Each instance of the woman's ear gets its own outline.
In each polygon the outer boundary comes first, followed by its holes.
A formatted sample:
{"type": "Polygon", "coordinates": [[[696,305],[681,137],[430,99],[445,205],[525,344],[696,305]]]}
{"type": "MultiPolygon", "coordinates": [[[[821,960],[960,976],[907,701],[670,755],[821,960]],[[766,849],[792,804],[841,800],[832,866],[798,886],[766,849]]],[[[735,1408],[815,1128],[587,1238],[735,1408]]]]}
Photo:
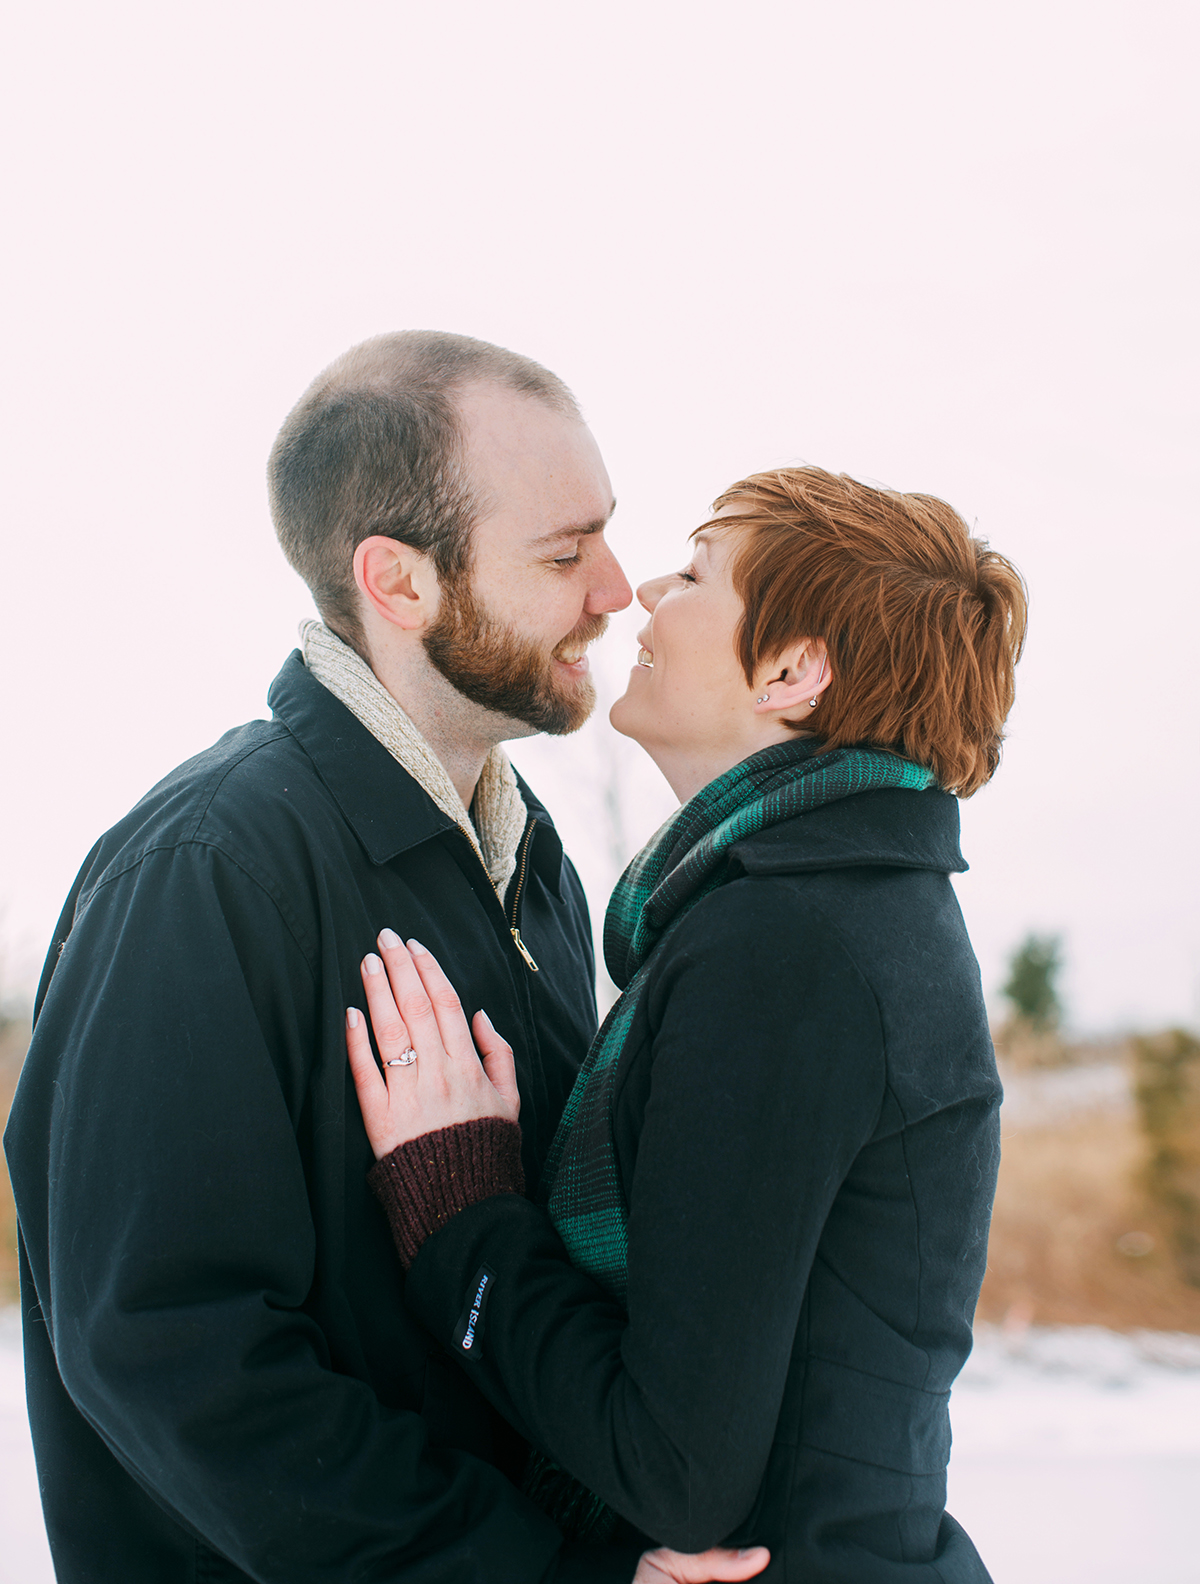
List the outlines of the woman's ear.
{"type": "Polygon", "coordinates": [[[763,676],[761,684],[755,688],[755,713],[765,716],[813,709],[831,680],[826,647],[821,639],[806,639],[790,647],[771,665],[762,668],[763,676]]]}
{"type": "Polygon", "coordinates": [[[367,603],[382,619],[405,630],[416,630],[428,625],[436,613],[439,597],[439,586],[432,560],[420,551],[387,536],[375,535],[364,539],[356,548],[353,565],[356,584],[367,603]]]}

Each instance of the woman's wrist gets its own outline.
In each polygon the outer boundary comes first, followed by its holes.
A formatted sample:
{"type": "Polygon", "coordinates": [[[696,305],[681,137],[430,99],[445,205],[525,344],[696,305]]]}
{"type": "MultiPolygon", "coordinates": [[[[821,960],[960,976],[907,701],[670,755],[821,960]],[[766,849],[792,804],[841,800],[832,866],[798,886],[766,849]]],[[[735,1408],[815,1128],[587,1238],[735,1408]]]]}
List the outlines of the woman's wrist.
{"type": "Polygon", "coordinates": [[[368,1181],[386,1213],[400,1260],[407,1271],[420,1248],[431,1234],[466,1207],[499,1193],[524,1194],[524,1181],[521,1160],[521,1134],[518,1124],[497,1116],[473,1119],[431,1132],[405,1143],[380,1159],[369,1173],[368,1181]]]}

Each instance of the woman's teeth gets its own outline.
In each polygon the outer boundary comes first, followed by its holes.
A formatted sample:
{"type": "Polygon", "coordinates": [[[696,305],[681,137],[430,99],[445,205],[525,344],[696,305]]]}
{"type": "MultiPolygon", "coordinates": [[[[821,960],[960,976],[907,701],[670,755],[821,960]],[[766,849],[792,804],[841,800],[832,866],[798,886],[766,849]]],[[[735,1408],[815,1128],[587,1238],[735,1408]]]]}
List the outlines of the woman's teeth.
{"type": "Polygon", "coordinates": [[[653,657],[652,652],[643,647],[639,647],[637,659],[637,664],[642,667],[648,669],[653,669],[653,657]]]}

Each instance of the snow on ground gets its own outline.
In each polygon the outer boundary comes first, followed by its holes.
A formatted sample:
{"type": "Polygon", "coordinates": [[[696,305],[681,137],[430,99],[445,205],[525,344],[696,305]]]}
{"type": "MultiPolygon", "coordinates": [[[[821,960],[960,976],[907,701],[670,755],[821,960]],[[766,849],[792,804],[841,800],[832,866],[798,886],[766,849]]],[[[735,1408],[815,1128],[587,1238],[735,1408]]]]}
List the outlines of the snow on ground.
{"type": "Polygon", "coordinates": [[[40,1500],[25,1407],[19,1311],[15,1309],[0,1310],[0,1584],[54,1584],[54,1576],[41,1516],[40,1500]]]}
{"type": "Polygon", "coordinates": [[[968,1530],[998,1584],[1195,1584],[1200,1578],[1197,1514],[1200,1489],[1200,1336],[1143,1332],[1125,1338],[1097,1327],[1032,1328],[1008,1338],[997,1328],[980,1326],[973,1354],[954,1389],[951,1406],[954,1442],[949,1481],[948,1508],[968,1530]]]}
{"type": "MultiPolygon", "coordinates": [[[[1144,1332],[1126,1338],[1097,1328],[1030,1328],[1016,1335],[981,1326],[975,1350],[953,1393],[954,1452],[950,1472],[949,1508],[972,1535],[997,1584],[1200,1584],[1197,1501],[1200,1485],[1200,1337],[1144,1332]]],[[[0,1584],[54,1584],[42,1523],[24,1405],[18,1316],[13,1310],[0,1312],[0,1584]]]]}

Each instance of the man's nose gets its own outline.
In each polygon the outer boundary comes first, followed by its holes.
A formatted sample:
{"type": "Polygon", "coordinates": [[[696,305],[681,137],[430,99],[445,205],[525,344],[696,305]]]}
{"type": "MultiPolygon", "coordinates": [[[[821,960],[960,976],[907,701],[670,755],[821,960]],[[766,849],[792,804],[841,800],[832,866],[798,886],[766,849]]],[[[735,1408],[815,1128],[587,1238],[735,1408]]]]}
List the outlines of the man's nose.
{"type": "Polygon", "coordinates": [[[595,563],[595,571],[585,606],[589,614],[599,615],[624,609],[632,602],[632,591],[627,579],[610,547],[605,543],[602,547],[602,553],[595,563]]]}

